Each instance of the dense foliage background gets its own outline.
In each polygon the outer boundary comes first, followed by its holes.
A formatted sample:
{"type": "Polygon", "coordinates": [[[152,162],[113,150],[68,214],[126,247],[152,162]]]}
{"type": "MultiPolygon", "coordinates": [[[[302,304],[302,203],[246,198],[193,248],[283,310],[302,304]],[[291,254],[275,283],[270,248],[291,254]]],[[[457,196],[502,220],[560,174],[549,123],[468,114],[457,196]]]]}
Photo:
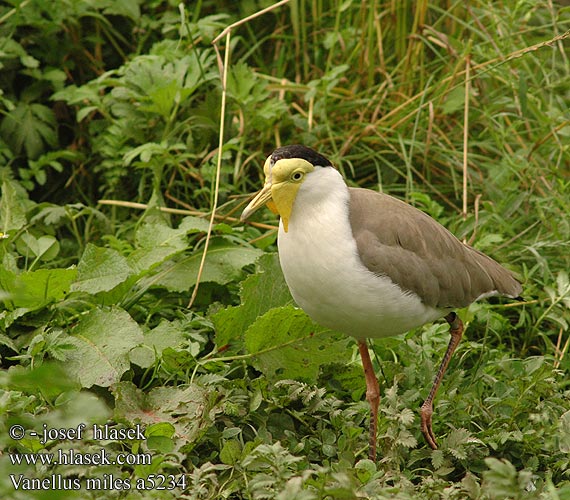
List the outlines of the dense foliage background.
{"type": "MultiPolygon", "coordinates": [[[[565,1],[415,1],[293,0],[232,30],[223,150],[218,150],[222,88],[219,63],[212,41],[225,27],[274,3],[263,0],[199,0],[180,5],[172,0],[11,0],[0,6],[0,302],[0,446],[0,497],[5,498],[192,498],[197,499],[570,498],[570,280],[570,76],[569,49],[570,9],[565,1]],[[468,327],[437,400],[434,423],[441,449],[432,452],[421,438],[417,408],[424,399],[448,339],[447,326],[438,324],[373,344],[382,389],[379,463],[367,461],[367,415],[364,379],[354,341],[312,324],[292,303],[275,258],[275,217],[267,211],[246,227],[236,220],[250,193],[260,188],[263,160],[275,146],[300,142],[322,151],[342,170],[350,184],[384,190],[420,207],[462,237],[514,270],[524,283],[524,302],[477,303],[461,313],[468,327]],[[174,490],[16,491],[10,474],[29,478],[110,476],[134,482],[153,474],[188,474],[174,490]],[[10,453],[96,452],[104,448],[109,454],[152,452],[153,465],[13,465],[10,453]],[[29,430],[76,427],[80,423],[129,427],[144,424],[147,440],[50,440],[45,444],[29,430]],[[200,286],[190,308],[213,205],[217,155],[222,154],[218,210],[200,286]],[[15,441],[6,433],[14,423],[28,429],[25,438],[15,441]],[[467,125],[467,190],[463,193],[464,129],[467,125]]],[[[217,43],[223,57],[225,37],[217,43]]]]}

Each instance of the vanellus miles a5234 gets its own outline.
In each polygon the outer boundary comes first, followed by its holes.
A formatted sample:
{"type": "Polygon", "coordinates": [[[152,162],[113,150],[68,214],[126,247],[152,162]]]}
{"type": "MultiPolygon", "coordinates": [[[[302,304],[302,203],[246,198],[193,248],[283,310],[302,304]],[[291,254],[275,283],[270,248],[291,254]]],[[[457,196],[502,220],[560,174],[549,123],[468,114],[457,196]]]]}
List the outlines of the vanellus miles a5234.
{"type": "Polygon", "coordinates": [[[513,298],[521,294],[522,286],[509,271],[487,256],[462,242],[427,214],[393,197],[370,190],[349,187],[328,159],[310,148],[299,144],[277,148],[267,159],[264,166],[265,184],[242,213],[242,221],[265,204],[280,215],[278,238],[279,258],[285,279],[296,303],[317,323],[356,338],[363,364],[367,387],[366,396],[371,408],[369,457],[375,460],[379,389],[365,339],[397,335],[442,317],[450,324],[451,339],[428,396],[421,408],[421,429],[429,445],[434,449],[438,446],[432,429],[433,401],[451,357],[462,336],[463,324],[454,311],[482,298],[498,294],[513,298]]]}

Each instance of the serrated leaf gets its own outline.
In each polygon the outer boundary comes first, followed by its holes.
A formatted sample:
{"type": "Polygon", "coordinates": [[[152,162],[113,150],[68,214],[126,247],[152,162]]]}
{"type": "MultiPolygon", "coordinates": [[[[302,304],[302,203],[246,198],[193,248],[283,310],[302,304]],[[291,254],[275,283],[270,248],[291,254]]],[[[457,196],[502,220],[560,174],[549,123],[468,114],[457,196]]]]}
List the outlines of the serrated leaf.
{"type": "Polygon", "coordinates": [[[35,103],[30,104],[21,101],[15,108],[6,115],[0,127],[0,130],[5,140],[16,154],[24,152],[29,158],[36,159],[44,150],[46,145],[54,147],[57,143],[57,137],[55,129],[56,125],[55,115],[51,109],[41,104],[35,103]]]}
{"type": "Polygon", "coordinates": [[[288,378],[301,379],[315,383],[321,364],[336,362],[347,360],[349,350],[347,346],[348,339],[344,336],[314,324],[303,311],[292,306],[286,306],[279,308],[274,308],[256,320],[245,332],[245,346],[248,352],[255,355],[253,364],[267,376],[274,379],[284,379],[288,378]]]}
{"type": "Polygon", "coordinates": [[[115,411],[118,419],[132,423],[154,424],[158,422],[167,422],[174,426],[177,437],[182,439],[185,444],[193,444],[197,439],[212,423],[211,412],[212,406],[208,398],[208,393],[205,389],[194,384],[190,384],[184,388],[170,387],[158,387],[151,390],[147,393],[143,392],[130,382],[121,382],[112,388],[115,399],[115,411]]]}
{"type": "Polygon", "coordinates": [[[241,305],[227,308],[218,312],[211,317],[216,331],[216,342],[218,346],[223,346],[233,341],[241,341],[246,330],[259,316],[272,308],[289,304],[293,301],[281,270],[277,253],[263,255],[256,261],[257,273],[249,276],[242,282],[240,291],[241,305]]]}
{"type": "Polygon", "coordinates": [[[103,291],[109,291],[119,284],[126,280],[133,272],[126,259],[116,251],[112,249],[98,247],[90,243],[86,248],[77,267],[77,280],[72,284],[71,291],[82,291],[94,294],[103,291]]]}
{"type": "Polygon", "coordinates": [[[70,335],[69,342],[75,347],[68,352],[67,360],[64,365],[67,371],[81,383],[83,387],[90,387],[94,385],[106,387],[118,382],[123,374],[130,368],[129,352],[144,341],[143,334],[139,326],[126,311],[117,307],[109,309],[94,309],[81,319],[70,335]]]}
{"type": "Polygon", "coordinates": [[[442,450],[436,449],[438,450],[433,450],[431,454],[431,460],[432,464],[435,469],[438,469],[443,465],[444,461],[444,454],[442,450]]]}
{"type": "Polygon", "coordinates": [[[129,264],[138,272],[147,270],[160,263],[172,256],[184,250],[188,245],[186,238],[186,234],[207,231],[208,225],[207,221],[194,217],[184,217],[178,228],[174,229],[163,223],[148,223],[144,224],[138,228],[135,238],[137,249],[129,255],[128,260],[129,264]]]}
{"type": "MultiPolygon", "coordinates": [[[[202,282],[214,282],[220,284],[225,284],[239,277],[244,266],[252,264],[263,252],[255,248],[220,245],[211,245],[207,255],[201,279],[202,282]]],[[[148,278],[152,286],[161,286],[166,288],[170,291],[181,292],[187,291],[195,285],[202,256],[202,252],[198,251],[189,256],[175,261],[169,261],[159,266],[155,275],[148,278]]]]}
{"type": "Polygon", "coordinates": [[[415,414],[412,410],[408,408],[403,408],[398,417],[399,421],[404,425],[408,425],[412,424],[415,418],[415,414]]]}
{"type": "Polygon", "coordinates": [[[53,205],[45,203],[38,205],[42,208],[32,217],[30,222],[33,224],[42,221],[48,225],[58,225],[62,220],[68,216],[66,209],[64,206],[53,205]]]}
{"type": "Polygon", "coordinates": [[[400,430],[396,439],[395,444],[402,446],[406,448],[415,448],[417,445],[417,441],[415,437],[407,430],[400,430]]]}

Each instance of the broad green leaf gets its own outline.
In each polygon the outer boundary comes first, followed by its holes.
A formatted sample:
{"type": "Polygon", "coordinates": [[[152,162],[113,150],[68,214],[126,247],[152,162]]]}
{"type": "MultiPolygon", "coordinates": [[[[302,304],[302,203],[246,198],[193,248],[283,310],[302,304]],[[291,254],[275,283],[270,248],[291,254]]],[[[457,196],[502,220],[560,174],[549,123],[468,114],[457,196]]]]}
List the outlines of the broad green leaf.
{"type": "Polygon", "coordinates": [[[20,365],[9,371],[9,384],[12,389],[18,390],[32,394],[36,393],[54,399],[63,392],[75,389],[79,389],[77,382],[69,378],[67,374],[59,363],[50,362],[42,364],[31,369],[26,369],[20,365]]]}
{"type": "Polygon", "coordinates": [[[23,227],[26,223],[25,210],[21,199],[25,194],[18,191],[18,185],[14,182],[8,179],[5,179],[2,184],[0,204],[0,232],[7,233],[12,230],[17,230],[23,227]]]}
{"type": "Polygon", "coordinates": [[[59,253],[60,247],[59,243],[53,236],[49,235],[42,235],[38,240],[38,245],[39,253],[37,256],[43,261],[49,261],[54,259],[59,253]]]}
{"type": "Polygon", "coordinates": [[[84,388],[96,385],[107,387],[120,381],[121,377],[130,367],[129,354],[131,350],[142,343],[144,339],[142,331],[138,325],[127,312],[117,307],[107,309],[94,309],[84,316],[72,331],[69,340],[75,348],[69,351],[68,357],[64,365],[68,372],[78,380],[84,388]]]}
{"type": "Polygon", "coordinates": [[[229,465],[233,465],[237,463],[241,458],[242,453],[242,449],[241,445],[238,440],[230,439],[225,442],[223,447],[220,452],[220,459],[222,463],[229,465]]]}
{"type": "MultiPolygon", "coordinates": [[[[220,284],[225,284],[239,277],[244,266],[252,264],[262,254],[261,250],[253,248],[213,243],[208,251],[201,279],[202,282],[214,282],[220,284]]],[[[159,267],[156,274],[149,278],[152,286],[162,286],[171,291],[180,292],[187,291],[195,285],[202,256],[201,251],[197,251],[191,255],[176,261],[168,261],[159,267]]]]}
{"type": "Polygon", "coordinates": [[[248,352],[255,355],[253,364],[267,376],[273,379],[303,379],[311,382],[315,382],[319,372],[320,364],[348,361],[349,350],[347,337],[316,325],[303,311],[292,306],[286,306],[279,308],[274,308],[259,318],[245,333],[245,346],[248,352]]]}
{"type": "Polygon", "coordinates": [[[91,294],[95,294],[102,291],[109,291],[127,279],[133,272],[126,259],[116,251],[112,249],[98,247],[92,244],[88,244],[82,256],[77,268],[77,279],[72,285],[72,291],[83,291],[91,294]]]}
{"type": "Polygon", "coordinates": [[[41,269],[31,272],[25,272],[18,276],[18,281],[21,287],[18,287],[15,298],[15,303],[24,307],[39,307],[47,303],[63,299],[70,289],[72,281],[74,280],[77,273],[76,269],[41,269]]]}
{"type": "Polygon", "coordinates": [[[242,341],[246,329],[260,316],[272,308],[292,304],[292,298],[281,270],[277,253],[262,255],[257,262],[257,273],[249,276],[242,282],[240,291],[241,305],[224,309],[211,316],[216,332],[216,342],[218,346],[223,346],[233,341],[242,341]]]}
{"type": "Polygon", "coordinates": [[[188,234],[203,232],[205,232],[208,230],[209,222],[203,218],[191,216],[187,216],[183,218],[178,227],[178,230],[183,231],[188,234]]]}
{"type": "Polygon", "coordinates": [[[147,223],[142,225],[137,231],[135,239],[137,249],[129,255],[128,260],[129,264],[138,272],[144,271],[162,262],[173,255],[185,249],[188,245],[186,235],[192,233],[207,231],[208,224],[205,220],[195,217],[189,217],[184,218],[177,229],[174,229],[165,224],[155,223],[147,223]]]}
{"type": "Polygon", "coordinates": [[[130,423],[155,424],[159,422],[164,422],[172,424],[176,430],[176,435],[187,445],[193,445],[201,434],[213,424],[210,413],[212,404],[205,389],[195,384],[190,384],[183,388],[171,387],[158,387],[151,390],[147,393],[143,392],[130,382],[119,382],[112,390],[115,397],[115,412],[118,420],[126,420],[130,423]]]}
{"type": "Polygon", "coordinates": [[[76,269],[41,269],[34,271],[23,272],[17,275],[5,269],[0,269],[0,289],[8,294],[11,305],[15,308],[22,308],[28,311],[40,309],[53,302],[63,299],[65,295],[69,292],[71,284],[76,275],[76,269]]]}
{"type": "Polygon", "coordinates": [[[140,17],[140,0],[123,0],[119,1],[113,0],[99,0],[97,4],[99,8],[104,9],[104,13],[107,14],[128,17],[134,21],[137,21],[140,17]]]}
{"type": "Polygon", "coordinates": [[[185,334],[183,324],[179,321],[170,321],[163,320],[160,324],[148,332],[144,334],[144,338],[143,345],[135,348],[130,354],[130,360],[139,366],[146,368],[154,364],[157,357],[161,356],[163,350],[168,347],[175,348],[179,346],[185,340],[185,334]]]}
{"type": "Polygon", "coordinates": [[[174,438],[176,430],[172,424],[167,422],[161,422],[159,423],[152,424],[145,429],[145,435],[147,438],[146,443],[149,449],[158,451],[162,453],[170,453],[174,448],[174,438]]]}
{"type": "Polygon", "coordinates": [[[31,233],[24,233],[16,242],[18,250],[21,255],[39,258],[44,261],[49,261],[56,257],[60,248],[59,243],[52,235],[45,235],[35,238],[31,233]]]}

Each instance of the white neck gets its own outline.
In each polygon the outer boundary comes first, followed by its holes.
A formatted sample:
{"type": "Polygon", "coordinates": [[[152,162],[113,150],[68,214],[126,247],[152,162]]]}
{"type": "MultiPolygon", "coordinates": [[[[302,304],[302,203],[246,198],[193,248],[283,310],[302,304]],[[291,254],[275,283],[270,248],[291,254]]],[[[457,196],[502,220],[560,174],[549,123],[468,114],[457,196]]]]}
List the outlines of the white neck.
{"type": "Polygon", "coordinates": [[[308,174],[297,194],[294,204],[289,224],[290,231],[297,227],[306,226],[307,220],[312,220],[327,227],[333,227],[341,223],[348,223],[348,205],[350,197],[348,188],[340,173],[332,167],[318,167],[315,171],[308,174]]]}

